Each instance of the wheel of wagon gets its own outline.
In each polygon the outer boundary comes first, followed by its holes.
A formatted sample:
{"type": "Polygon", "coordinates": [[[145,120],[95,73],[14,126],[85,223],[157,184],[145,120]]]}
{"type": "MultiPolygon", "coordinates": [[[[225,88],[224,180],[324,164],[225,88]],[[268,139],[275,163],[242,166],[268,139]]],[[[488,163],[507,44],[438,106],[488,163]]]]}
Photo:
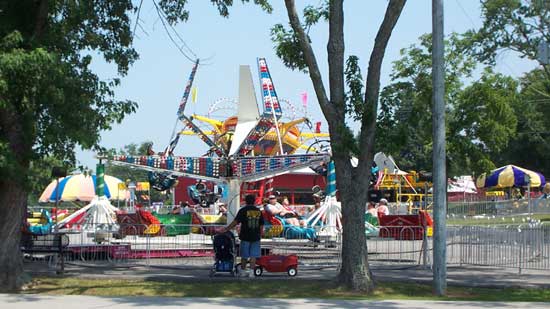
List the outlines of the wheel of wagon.
{"type": "Polygon", "coordinates": [[[297,274],[297,269],[294,267],[290,268],[289,268],[287,272],[288,275],[292,277],[296,276],[297,274]]]}
{"type": "Polygon", "coordinates": [[[241,263],[237,263],[234,267],[233,275],[236,276],[238,276],[241,271],[242,271],[241,268],[241,263]]]}
{"type": "Polygon", "coordinates": [[[254,274],[256,277],[261,276],[263,272],[263,268],[261,266],[257,266],[254,270],[254,274]]]}

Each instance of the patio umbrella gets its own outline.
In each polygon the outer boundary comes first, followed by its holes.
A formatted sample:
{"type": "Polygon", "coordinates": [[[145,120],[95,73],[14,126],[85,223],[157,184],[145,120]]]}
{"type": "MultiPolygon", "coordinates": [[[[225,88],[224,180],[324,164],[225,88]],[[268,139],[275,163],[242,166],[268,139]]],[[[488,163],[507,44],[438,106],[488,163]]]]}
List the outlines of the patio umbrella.
{"type": "MultiPolygon", "coordinates": [[[[96,195],[95,191],[96,179],[95,175],[90,176],[82,174],[78,174],[65,177],[59,179],[59,197],[58,195],[59,201],[80,201],[91,202],[96,195]]],[[[105,196],[110,199],[117,199],[124,200],[127,196],[127,190],[119,190],[118,184],[123,182],[116,177],[105,175],[105,196]]],[[[39,202],[56,202],[56,181],[52,181],[46,188],[40,197],[39,202]]]]}
{"type": "Polygon", "coordinates": [[[487,175],[483,174],[478,178],[476,183],[479,188],[488,187],[526,187],[530,183],[530,187],[540,187],[545,185],[545,179],[542,174],[513,165],[506,165],[506,166],[498,168],[492,171],[487,175]]]}

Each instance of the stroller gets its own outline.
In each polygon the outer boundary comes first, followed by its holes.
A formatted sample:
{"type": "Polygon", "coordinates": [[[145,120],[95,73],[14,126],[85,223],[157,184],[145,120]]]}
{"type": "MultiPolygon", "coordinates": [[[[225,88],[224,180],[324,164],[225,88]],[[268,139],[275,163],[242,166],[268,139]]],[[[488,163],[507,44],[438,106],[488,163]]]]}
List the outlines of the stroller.
{"type": "Polygon", "coordinates": [[[211,277],[218,272],[229,272],[233,276],[237,275],[237,269],[235,266],[236,253],[235,242],[235,237],[232,232],[226,232],[222,234],[217,234],[213,236],[213,246],[215,254],[215,262],[213,266],[210,271],[210,277],[211,277]]]}

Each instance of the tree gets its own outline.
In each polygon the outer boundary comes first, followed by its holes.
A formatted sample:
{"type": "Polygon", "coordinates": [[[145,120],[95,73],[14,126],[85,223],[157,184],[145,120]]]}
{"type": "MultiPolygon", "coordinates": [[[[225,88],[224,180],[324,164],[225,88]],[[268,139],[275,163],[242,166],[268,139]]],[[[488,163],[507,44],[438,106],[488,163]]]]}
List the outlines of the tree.
{"type": "MultiPolygon", "coordinates": [[[[419,39],[419,43],[400,50],[402,57],[393,63],[393,69],[391,75],[391,83],[382,89],[380,101],[381,106],[377,124],[378,135],[376,148],[392,154],[402,168],[406,169],[427,170],[432,170],[432,77],[431,34],[424,34],[419,39]]],[[[456,53],[462,44],[457,34],[452,34],[446,39],[445,46],[446,71],[445,90],[447,106],[453,106],[463,86],[463,80],[470,77],[475,67],[475,62],[472,57],[467,57],[462,53],[456,53]]]]}
{"type": "MultiPolygon", "coordinates": [[[[481,61],[494,64],[499,51],[506,50],[511,50],[517,52],[522,57],[537,61],[538,47],[539,43],[544,42],[550,42],[550,5],[547,1],[541,0],[480,0],[481,4],[483,24],[481,28],[477,30],[470,30],[463,35],[470,43],[464,46],[473,55],[481,61]]],[[[549,74],[547,66],[545,66],[546,73],[549,74]]]]}
{"type": "Polygon", "coordinates": [[[512,106],[517,119],[517,128],[516,133],[510,142],[508,147],[501,152],[498,157],[499,165],[509,164],[511,163],[540,172],[545,175],[550,175],[550,125],[547,120],[550,116],[550,79],[546,78],[546,72],[541,69],[536,69],[523,76],[520,80],[521,89],[516,104],[512,106]]]}
{"type": "MultiPolygon", "coordinates": [[[[139,57],[131,45],[133,37],[130,27],[129,15],[140,10],[140,6],[134,6],[131,0],[102,1],[21,0],[0,2],[0,241],[0,291],[15,291],[23,284],[22,261],[19,249],[21,225],[23,221],[32,162],[39,162],[49,156],[74,164],[74,148],[77,144],[86,149],[102,150],[99,144],[101,131],[110,129],[113,122],[121,122],[124,116],[135,111],[137,104],[133,102],[115,100],[113,90],[121,81],[117,78],[104,82],[89,68],[94,55],[101,55],[107,62],[116,64],[120,76],[124,76],[133,62],[139,57]]],[[[160,15],[172,24],[187,20],[189,13],[185,8],[187,0],[160,0],[158,6],[160,15]]],[[[222,16],[227,17],[234,0],[211,0],[222,16]]],[[[253,0],[256,4],[269,13],[272,7],[265,0],[253,0]]],[[[241,0],[245,3],[251,0],[241,0]]]]}
{"type": "Polygon", "coordinates": [[[370,169],[372,165],[380,82],[381,67],[388,41],[405,4],[406,0],[390,0],[382,23],[379,28],[369,62],[364,94],[363,94],[361,74],[357,64],[357,56],[348,57],[345,68],[344,57],[345,46],[344,39],[344,23],[343,0],[327,1],[317,8],[309,6],[304,10],[306,24],[302,25],[293,0],[285,0],[291,30],[285,30],[282,25],[276,25],[272,31],[272,36],[277,45],[276,49],[278,55],[289,68],[307,70],[311,79],[322,111],[328,123],[331,138],[332,156],[335,163],[337,183],[342,203],[343,231],[342,266],[338,278],[340,283],[352,289],[370,291],[374,288],[369,266],[363,216],[367,199],[367,188],[370,181],[370,169]],[[318,22],[322,18],[328,19],[329,27],[329,36],[327,45],[329,72],[328,94],[323,82],[316,57],[305,29],[318,22]],[[356,139],[347,124],[347,115],[361,122],[360,138],[356,139]],[[358,163],[355,168],[351,163],[352,153],[357,153],[358,163]]]}
{"type": "Polygon", "coordinates": [[[464,35],[466,42],[464,50],[483,62],[493,64],[497,61],[497,55],[502,51],[514,51],[524,58],[536,61],[541,64],[540,68],[526,74],[521,80],[521,93],[520,98],[513,108],[518,119],[517,128],[517,134],[506,149],[498,157],[500,164],[516,163],[546,173],[550,173],[548,140],[550,128],[547,121],[542,120],[549,116],[550,82],[550,65],[542,63],[538,56],[538,45],[543,42],[550,43],[550,5],[548,1],[540,0],[481,0],[483,24],[480,29],[468,31],[464,35]]]}
{"type": "Polygon", "coordinates": [[[126,114],[136,111],[136,104],[128,101],[118,101],[113,98],[113,89],[120,80],[102,81],[88,68],[93,57],[88,51],[96,52],[117,66],[120,75],[124,75],[131,63],[137,59],[137,54],[131,47],[132,38],[127,13],[132,12],[132,1],[101,2],[29,1],[22,1],[5,1],[0,4],[0,219],[0,291],[14,291],[23,284],[21,255],[19,249],[19,242],[27,197],[32,162],[39,162],[48,156],[74,163],[74,148],[77,143],[86,149],[99,147],[100,132],[110,128],[113,122],[120,122],[126,114]]]}
{"type": "MultiPolygon", "coordinates": [[[[518,83],[513,79],[493,72],[488,67],[484,70],[480,79],[472,82],[467,82],[476,68],[476,62],[473,57],[456,51],[463,49],[464,41],[456,34],[451,34],[446,40],[445,48],[446,72],[445,76],[447,113],[447,159],[449,175],[462,175],[466,173],[481,173],[495,167],[495,162],[499,162],[498,157],[515,133],[517,119],[513,107],[518,101],[518,83]]],[[[377,148],[392,154],[404,169],[420,169],[431,170],[432,134],[431,117],[432,113],[431,54],[431,36],[427,34],[420,37],[420,43],[401,50],[402,58],[394,62],[391,78],[392,82],[381,91],[381,110],[378,117],[378,129],[377,148]]]]}
{"type": "Polygon", "coordinates": [[[498,162],[498,155],[507,148],[509,141],[516,135],[517,118],[513,107],[517,105],[519,97],[518,88],[518,82],[512,78],[493,72],[487,67],[479,80],[474,82],[459,93],[449,118],[448,134],[450,142],[449,152],[455,167],[461,169],[462,173],[467,172],[473,173],[478,175],[496,168],[495,162],[498,162]]]}

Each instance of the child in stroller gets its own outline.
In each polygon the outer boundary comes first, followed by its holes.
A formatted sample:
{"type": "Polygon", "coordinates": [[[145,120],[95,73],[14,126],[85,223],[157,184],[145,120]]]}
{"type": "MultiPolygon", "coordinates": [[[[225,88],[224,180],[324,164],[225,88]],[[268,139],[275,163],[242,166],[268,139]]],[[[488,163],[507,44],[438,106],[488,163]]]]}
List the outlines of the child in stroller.
{"type": "Polygon", "coordinates": [[[213,235],[213,246],[215,254],[215,262],[210,272],[211,277],[218,272],[229,272],[232,276],[236,276],[238,270],[235,266],[236,251],[235,244],[235,237],[232,232],[229,231],[224,233],[213,235]]]}

